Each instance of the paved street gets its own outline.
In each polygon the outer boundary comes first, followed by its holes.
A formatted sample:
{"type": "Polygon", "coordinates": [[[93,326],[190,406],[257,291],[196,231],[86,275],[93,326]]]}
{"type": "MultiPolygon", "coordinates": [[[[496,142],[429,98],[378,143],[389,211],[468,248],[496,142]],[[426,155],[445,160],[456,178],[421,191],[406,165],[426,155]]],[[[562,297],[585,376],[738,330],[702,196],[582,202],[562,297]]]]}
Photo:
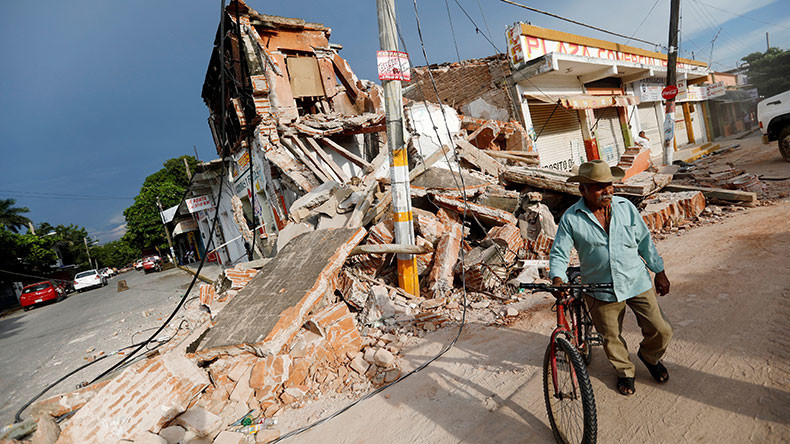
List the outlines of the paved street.
{"type": "MultiPolygon", "coordinates": [[[[40,307],[28,312],[18,311],[0,319],[0,420],[2,425],[12,422],[14,414],[20,406],[50,383],[87,362],[86,357],[102,351],[109,353],[142,340],[154,330],[134,334],[141,330],[157,327],[170,313],[187,287],[192,276],[182,270],[175,269],[147,275],[134,270],[111,278],[108,286],[81,293],[72,293],[65,301],[40,307]],[[124,279],[130,290],[117,293],[117,281],[124,279]]],[[[44,397],[72,390],[80,382],[92,379],[121,358],[110,357],[61,383],[44,397]]],[[[198,295],[196,288],[192,295],[198,295]]]]}

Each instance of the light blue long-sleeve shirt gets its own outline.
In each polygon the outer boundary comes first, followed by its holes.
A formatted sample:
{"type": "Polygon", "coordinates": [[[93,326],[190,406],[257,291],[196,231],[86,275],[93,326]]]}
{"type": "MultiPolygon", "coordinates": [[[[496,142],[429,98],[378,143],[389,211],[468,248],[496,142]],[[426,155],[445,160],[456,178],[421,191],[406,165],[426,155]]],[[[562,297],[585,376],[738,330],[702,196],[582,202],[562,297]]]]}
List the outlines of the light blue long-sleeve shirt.
{"type": "Polygon", "coordinates": [[[664,270],[663,260],[657,251],[644,221],[635,206],[626,199],[614,195],[612,202],[612,211],[608,235],[593,213],[586,205],[583,198],[569,208],[561,218],[550,255],[550,278],[560,277],[567,282],[566,274],[571,250],[574,246],[579,254],[582,283],[612,283],[615,295],[608,292],[595,292],[591,294],[595,298],[606,302],[622,301],[649,290],[653,286],[647,269],[657,273],[664,270]]]}

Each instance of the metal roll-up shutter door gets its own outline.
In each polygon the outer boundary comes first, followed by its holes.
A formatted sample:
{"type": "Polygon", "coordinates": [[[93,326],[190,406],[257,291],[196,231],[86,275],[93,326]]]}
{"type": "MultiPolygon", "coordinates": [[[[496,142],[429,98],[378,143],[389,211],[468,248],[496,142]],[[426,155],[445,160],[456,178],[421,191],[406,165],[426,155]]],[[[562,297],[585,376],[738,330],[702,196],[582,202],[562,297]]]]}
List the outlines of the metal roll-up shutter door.
{"type": "Polygon", "coordinates": [[[651,156],[654,157],[662,154],[662,143],[663,139],[662,134],[662,129],[657,119],[654,106],[651,102],[647,104],[640,104],[638,107],[639,121],[641,129],[649,140],[650,144],[651,156]]]}
{"type": "Polygon", "coordinates": [[[689,143],[687,131],[684,116],[682,104],[678,103],[675,109],[675,144],[680,147],[689,143]]]}
{"type": "Polygon", "coordinates": [[[621,155],[626,149],[617,110],[614,106],[609,108],[594,109],[594,116],[597,122],[596,132],[599,151],[603,160],[612,165],[616,165],[619,161],[621,155]]]}
{"type": "Polygon", "coordinates": [[[533,128],[537,137],[535,145],[540,157],[541,166],[569,172],[574,165],[578,165],[586,161],[586,153],[584,147],[584,143],[578,111],[574,110],[569,110],[553,104],[537,104],[529,103],[529,109],[533,128]]]}

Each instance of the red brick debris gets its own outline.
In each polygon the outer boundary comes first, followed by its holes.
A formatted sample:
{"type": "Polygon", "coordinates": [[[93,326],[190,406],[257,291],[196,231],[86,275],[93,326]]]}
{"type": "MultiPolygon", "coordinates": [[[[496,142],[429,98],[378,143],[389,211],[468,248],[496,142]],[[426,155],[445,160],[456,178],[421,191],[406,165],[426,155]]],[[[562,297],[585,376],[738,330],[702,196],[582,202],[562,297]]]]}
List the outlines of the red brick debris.
{"type": "MultiPolygon", "coordinates": [[[[224,270],[213,284],[200,284],[197,302],[186,304],[184,317],[189,320],[190,329],[170,325],[165,332],[174,338],[109,380],[34,403],[29,411],[43,430],[58,434],[57,443],[107,443],[107,442],[257,443],[277,439],[281,432],[275,421],[328,396],[349,400],[398,379],[403,374],[404,354],[428,332],[458,325],[465,301],[472,320],[499,326],[528,306],[530,295],[513,290],[518,284],[547,278],[547,261],[561,213],[578,198],[565,181],[572,173],[542,168],[528,133],[517,123],[506,92],[496,85],[510,71],[499,56],[462,65],[439,66],[439,78],[473,73],[478,79],[464,88],[446,88],[440,91],[456,108],[445,107],[459,119],[449,156],[444,157],[438,147],[422,153],[410,169],[411,179],[420,179],[412,189],[415,243],[426,248],[416,259],[421,286],[419,296],[399,290],[394,253],[355,253],[355,246],[382,247],[395,243],[386,150],[360,157],[339,142],[350,136],[387,138],[383,128],[382,91],[372,82],[360,81],[328,40],[330,28],[300,20],[260,14],[238,1],[256,74],[250,76],[255,112],[248,113],[237,99],[230,99],[234,154],[246,148],[245,130],[254,137],[276,180],[265,189],[276,235],[261,236],[259,259],[224,270]],[[491,90],[490,102],[503,108],[503,120],[483,119],[464,115],[473,99],[471,90],[491,90]],[[296,87],[289,82],[288,68],[314,70],[321,79],[296,87]],[[314,54],[315,64],[292,61],[287,54],[314,54]],[[299,196],[287,207],[285,196],[299,196]]],[[[649,230],[665,234],[696,223],[714,211],[708,208],[703,191],[660,192],[672,176],[659,174],[649,164],[649,156],[633,148],[620,160],[631,178],[616,189],[638,204],[649,230]]],[[[725,189],[757,191],[760,181],[726,169],[696,175],[696,180],[725,189]]],[[[204,98],[213,110],[217,80],[212,70],[207,75],[204,98]]],[[[420,142],[434,137],[428,132],[409,141],[410,154],[426,148],[420,142]]],[[[407,97],[425,86],[425,69],[414,68],[417,87],[407,97]]],[[[428,123],[411,120],[407,127],[416,132],[428,123]]]]}

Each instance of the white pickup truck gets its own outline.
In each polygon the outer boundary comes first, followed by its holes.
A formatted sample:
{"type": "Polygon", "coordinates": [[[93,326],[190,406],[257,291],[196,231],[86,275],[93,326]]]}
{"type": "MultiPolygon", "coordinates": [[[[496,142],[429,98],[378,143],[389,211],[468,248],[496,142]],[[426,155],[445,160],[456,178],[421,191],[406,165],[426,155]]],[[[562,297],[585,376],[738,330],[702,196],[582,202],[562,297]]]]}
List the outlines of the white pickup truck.
{"type": "Polygon", "coordinates": [[[757,106],[757,114],[763,142],[766,144],[777,139],[780,152],[783,157],[786,161],[790,162],[790,90],[768,98],[759,102],[757,106]]]}

